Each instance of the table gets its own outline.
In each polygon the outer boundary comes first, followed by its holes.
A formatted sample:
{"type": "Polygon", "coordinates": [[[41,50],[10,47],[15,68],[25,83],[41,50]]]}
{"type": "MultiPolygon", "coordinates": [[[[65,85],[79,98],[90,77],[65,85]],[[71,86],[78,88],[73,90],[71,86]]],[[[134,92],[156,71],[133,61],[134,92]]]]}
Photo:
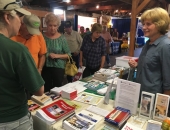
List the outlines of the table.
{"type": "MultiPolygon", "coordinates": [[[[67,117],[64,117],[59,120],[59,121],[52,125],[49,125],[44,122],[40,119],[35,116],[34,117],[35,113],[36,112],[32,113],[34,125],[34,130],[65,130],[62,127],[62,120],[67,117]]],[[[103,104],[103,101],[100,102],[97,106],[101,108],[104,108],[105,110],[112,111],[113,109],[114,104],[114,100],[110,100],[108,105],[103,104]]],[[[109,126],[114,127],[114,126],[104,121],[104,116],[103,119],[95,126],[95,130],[99,130],[103,128],[105,124],[106,125],[107,124],[109,126]]],[[[86,108],[90,106],[87,104],[85,104],[80,102],[72,101],[81,105],[81,108],[80,108],[76,110],[75,111],[75,112],[79,112],[86,109],[86,108]]],[[[117,130],[119,129],[115,127],[116,130],[117,130]]]]}

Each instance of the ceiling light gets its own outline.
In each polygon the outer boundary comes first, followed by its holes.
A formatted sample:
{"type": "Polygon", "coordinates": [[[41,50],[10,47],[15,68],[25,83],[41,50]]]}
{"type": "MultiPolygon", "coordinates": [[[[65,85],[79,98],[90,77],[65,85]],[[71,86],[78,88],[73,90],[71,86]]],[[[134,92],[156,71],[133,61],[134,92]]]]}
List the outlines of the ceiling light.
{"type": "Polygon", "coordinates": [[[99,5],[97,5],[96,7],[98,10],[99,6],[99,5]]]}

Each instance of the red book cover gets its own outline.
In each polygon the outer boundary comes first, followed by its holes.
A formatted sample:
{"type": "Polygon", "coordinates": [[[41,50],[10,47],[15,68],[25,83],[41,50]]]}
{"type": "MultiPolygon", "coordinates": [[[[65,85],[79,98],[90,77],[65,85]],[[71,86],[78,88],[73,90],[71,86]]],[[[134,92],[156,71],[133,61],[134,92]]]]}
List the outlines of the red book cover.
{"type": "Polygon", "coordinates": [[[62,100],[58,100],[54,102],[53,103],[46,106],[42,108],[42,112],[43,111],[50,117],[56,120],[60,119],[60,118],[73,112],[74,112],[75,109],[76,108],[69,105],[65,102],[62,100]]]}
{"type": "Polygon", "coordinates": [[[117,110],[115,108],[104,118],[110,118],[110,116],[114,114],[117,110]]]}
{"type": "Polygon", "coordinates": [[[126,112],[121,111],[118,116],[114,119],[114,121],[119,123],[129,114],[126,112]]]}

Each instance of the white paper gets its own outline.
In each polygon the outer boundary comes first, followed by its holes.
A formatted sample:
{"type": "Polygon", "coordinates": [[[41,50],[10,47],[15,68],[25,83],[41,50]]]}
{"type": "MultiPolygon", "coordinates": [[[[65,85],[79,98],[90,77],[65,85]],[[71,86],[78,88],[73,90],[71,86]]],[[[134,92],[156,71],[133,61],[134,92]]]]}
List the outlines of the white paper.
{"type": "Polygon", "coordinates": [[[160,122],[155,121],[151,120],[149,120],[147,126],[146,130],[161,130],[161,127],[162,123],[160,122]]]}
{"type": "Polygon", "coordinates": [[[94,113],[102,116],[105,117],[111,112],[104,109],[91,105],[92,106],[90,106],[85,110],[87,110],[94,113]]]}
{"type": "Polygon", "coordinates": [[[120,107],[124,108],[129,109],[132,114],[136,114],[137,110],[139,97],[140,89],[140,84],[125,80],[121,79],[118,79],[117,82],[116,96],[115,101],[115,107],[119,106],[120,107]]]}

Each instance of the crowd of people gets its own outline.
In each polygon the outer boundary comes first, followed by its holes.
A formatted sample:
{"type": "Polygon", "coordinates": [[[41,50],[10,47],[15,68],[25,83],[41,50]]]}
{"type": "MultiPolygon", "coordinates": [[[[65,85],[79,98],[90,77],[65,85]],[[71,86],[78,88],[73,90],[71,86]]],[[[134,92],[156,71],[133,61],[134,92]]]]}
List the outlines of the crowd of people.
{"type": "MultiPolygon", "coordinates": [[[[0,129],[14,129],[21,130],[28,129],[33,130],[33,124],[30,112],[28,110],[26,92],[39,96],[40,96],[46,91],[48,91],[54,87],[61,87],[62,85],[65,73],[65,66],[68,56],[72,56],[78,68],[83,66],[83,60],[85,59],[86,63],[86,67],[83,73],[83,77],[90,76],[100,69],[104,67],[105,59],[110,67],[109,51],[108,48],[113,36],[116,40],[119,34],[115,28],[112,36],[107,30],[107,26],[103,26],[96,22],[89,31],[88,27],[84,33],[84,27],[80,27],[80,34],[72,29],[72,24],[70,21],[66,21],[64,25],[65,29],[65,33],[61,34],[57,31],[61,23],[60,17],[49,12],[45,17],[45,22],[47,26],[46,32],[42,34],[39,30],[41,23],[40,19],[35,15],[23,9],[17,1],[13,0],[6,0],[0,2],[0,45],[1,43],[0,52],[0,89],[0,129]]],[[[170,66],[169,58],[170,42],[169,38],[165,34],[170,23],[168,12],[161,8],[154,8],[143,13],[141,19],[145,36],[149,37],[149,40],[144,47],[139,58],[138,63],[132,60],[129,61],[130,68],[137,67],[137,82],[141,84],[141,91],[145,91],[153,93],[161,93],[170,94],[170,84],[168,67],[170,66]]],[[[72,82],[73,77],[67,76],[68,82],[72,82]]]]}

